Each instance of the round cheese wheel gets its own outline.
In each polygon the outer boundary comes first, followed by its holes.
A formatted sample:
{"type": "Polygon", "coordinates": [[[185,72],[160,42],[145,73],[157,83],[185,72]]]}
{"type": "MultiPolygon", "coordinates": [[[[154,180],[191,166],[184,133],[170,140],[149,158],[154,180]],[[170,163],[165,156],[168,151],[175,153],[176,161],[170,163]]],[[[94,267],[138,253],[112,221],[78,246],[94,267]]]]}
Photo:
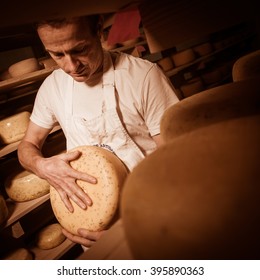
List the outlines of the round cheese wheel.
{"type": "Polygon", "coordinates": [[[60,224],[59,223],[55,223],[47,226],[40,230],[37,235],[37,239],[36,243],[38,248],[43,249],[45,250],[54,248],[60,245],[66,238],[64,234],[62,232],[62,228],[60,224]]]}
{"type": "Polygon", "coordinates": [[[7,218],[9,213],[4,197],[0,194],[0,225],[5,222],[7,218]]]}
{"type": "Polygon", "coordinates": [[[173,67],[174,69],[174,65],[172,59],[170,57],[166,57],[164,58],[163,58],[158,61],[157,60],[157,64],[165,71],[168,71],[172,69],[173,67]]]}
{"type": "Polygon", "coordinates": [[[231,119],[194,130],[189,133],[180,136],[165,144],[143,160],[128,177],[123,188],[120,211],[127,242],[135,259],[169,259],[173,260],[186,259],[260,259],[260,226],[259,222],[260,218],[259,204],[260,190],[259,186],[260,182],[259,162],[260,156],[260,115],[251,115],[239,118],[231,119]]]}
{"type": "Polygon", "coordinates": [[[8,69],[9,73],[10,73],[11,77],[18,77],[23,75],[29,73],[36,71],[40,69],[40,66],[37,59],[35,58],[27,58],[29,59],[22,60],[18,62],[11,65],[8,69]]]}
{"type": "Polygon", "coordinates": [[[172,54],[172,56],[171,56],[175,65],[175,66],[179,66],[192,62],[196,57],[194,51],[191,49],[185,49],[187,50],[180,51],[176,53],[172,54]]]}
{"type": "Polygon", "coordinates": [[[71,233],[76,234],[79,228],[85,228],[91,231],[97,231],[105,229],[111,221],[115,214],[118,206],[120,191],[127,174],[127,170],[125,166],[117,156],[111,152],[103,148],[94,146],[82,146],[74,149],[71,151],[78,150],[81,152],[81,156],[76,160],[71,162],[71,166],[75,169],[93,176],[97,178],[97,184],[92,184],[78,180],[77,182],[80,187],[89,195],[93,202],[93,205],[84,210],[82,209],[72,201],[74,212],[72,213],[68,211],[55,188],[51,186],[50,191],[50,200],[55,215],[60,224],[71,233]]]}
{"type": "Polygon", "coordinates": [[[204,90],[204,86],[202,81],[201,78],[194,78],[190,80],[185,84],[184,84],[181,86],[180,87],[181,92],[182,92],[184,97],[188,97],[204,90]]]}
{"type": "Polygon", "coordinates": [[[21,140],[25,134],[26,131],[29,123],[30,113],[26,111],[24,111],[8,117],[1,120],[0,123],[0,141],[4,144],[10,144],[17,141],[21,140]]]}
{"type": "Polygon", "coordinates": [[[41,65],[46,69],[53,68],[51,67],[57,66],[57,64],[55,60],[53,58],[49,57],[47,58],[45,58],[39,59],[39,64],[41,65]]]}
{"type": "Polygon", "coordinates": [[[232,73],[233,81],[237,81],[244,80],[250,78],[255,78],[260,77],[260,50],[257,50],[241,57],[235,62],[232,69],[232,73]]]}
{"type": "Polygon", "coordinates": [[[34,259],[33,255],[28,249],[24,248],[19,248],[17,249],[12,251],[3,259],[8,260],[32,260],[34,259]]]}
{"type": "Polygon", "coordinates": [[[199,45],[198,45],[194,47],[193,48],[193,49],[195,53],[196,54],[200,56],[204,56],[209,54],[213,51],[213,47],[211,43],[207,42],[204,43],[199,45]]]}
{"type": "Polygon", "coordinates": [[[0,73],[0,80],[4,80],[2,81],[7,80],[11,78],[12,78],[8,70],[4,70],[4,71],[0,73]]]}
{"type": "Polygon", "coordinates": [[[8,177],[7,178],[5,182],[5,189],[8,196],[13,200],[18,202],[22,202],[32,200],[40,197],[50,192],[50,187],[49,183],[45,180],[40,178],[36,175],[28,171],[24,170],[22,171],[17,171],[12,174],[8,177]]]}
{"type": "Polygon", "coordinates": [[[166,142],[183,134],[186,134],[201,127],[206,126],[229,119],[240,118],[247,115],[259,114],[260,92],[259,93],[260,83],[258,79],[254,80],[253,79],[227,84],[203,91],[180,101],[166,110],[161,120],[160,128],[162,137],[166,142]]]}

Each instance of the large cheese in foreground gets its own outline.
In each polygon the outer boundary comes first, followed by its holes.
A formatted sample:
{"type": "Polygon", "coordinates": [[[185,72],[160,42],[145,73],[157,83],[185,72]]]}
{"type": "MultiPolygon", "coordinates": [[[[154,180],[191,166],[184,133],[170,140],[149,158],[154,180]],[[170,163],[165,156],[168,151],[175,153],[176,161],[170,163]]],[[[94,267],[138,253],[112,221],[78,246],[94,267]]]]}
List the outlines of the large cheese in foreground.
{"type": "Polygon", "coordinates": [[[22,171],[13,173],[13,174],[9,176],[5,182],[5,188],[6,192],[11,199],[18,202],[22,202],[32,200],[40,197],[48,193],[49,193],[50,187],[49,183],[45,180],[40,178],[36,175],[28,171],[24,170],[22,171]]]}
{"type": "Polygon", "coordinates": [[[121,207],[121,216],[129,247],[135,259],[169,259],[173,260],[214,259],[260,259],[260,213],[259,209],[260,183],[259,161],[260,157],[260,115],[250,115],[235,119],[231,119],[196,129],[173,139],[148,156],[134,169],[125,182],[120,203],[121,207]]]}
{"type": "Polygon", "coordinates": [[[127,174],[126,166],[111,152],[103,148],[92,146],[83,146],[75,149],[81,151],[81,155],[79,159],[71,162],[71,166],[75,169],[93,176],[96,177],[98,182],[96,184],[92,184],[78,180],[77,182],[80,187],[89,195],[93,202],[93,204],[85,210],[82,209],[72,201],[74,212],[72,213],[68,211],[55,188],[51,186],[50,191],[50,197],[51,203],[55,216],[62,226],[73,234],[77,234],[78,228],[84,228],[93,231],[98,231],[106,228],[113,218],[117,210],[121,186],[122,186],[127,174]]]}

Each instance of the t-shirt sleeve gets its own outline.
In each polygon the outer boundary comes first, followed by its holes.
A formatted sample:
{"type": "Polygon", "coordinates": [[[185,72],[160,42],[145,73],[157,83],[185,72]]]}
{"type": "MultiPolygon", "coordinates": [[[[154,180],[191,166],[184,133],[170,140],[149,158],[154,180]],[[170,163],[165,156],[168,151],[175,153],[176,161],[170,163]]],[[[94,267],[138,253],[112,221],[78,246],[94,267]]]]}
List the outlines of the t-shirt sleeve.
{"type": "Polygon", "coordinates": [[[166,109],[179,101],[178,97],[175,93],[175,90],[172,84],[168,78],[161,69],[155,63],[147,73],[144,83],[143,88],[143,102],[142,100],[143,115],[147,126],[151,135],[153,136],[160,133],[160,123],[162,116],[166,109]]]}
{"type": "Polygon", "coordinates": [[[44,128],[50,129],[54,126],[57,121],[54,114],[53,113],[53,101],[51,98],[52,93],[53,89],[53,86],[51,82],[52,77],[48,76],[46,79],[40,87],[37,93],[34,104],[34,107],[30,118],[32,122],[44,128]]]}

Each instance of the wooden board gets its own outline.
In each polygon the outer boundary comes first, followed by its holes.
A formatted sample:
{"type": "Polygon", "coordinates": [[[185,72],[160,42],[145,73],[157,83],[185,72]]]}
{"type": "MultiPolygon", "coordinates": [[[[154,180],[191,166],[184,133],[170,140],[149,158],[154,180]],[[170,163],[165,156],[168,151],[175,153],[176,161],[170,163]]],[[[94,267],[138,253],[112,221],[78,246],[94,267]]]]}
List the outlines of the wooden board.
{"type": "Polygon", "coordinates": [[[27,0],[19,1],[21,0],[15,0],[11,1],[5,1],[1,4],[1,8],[0,27],[10,26],[30,23],[48,18],[62,17],[67,16],[75,16],[91,14],[107,13],[114,12],[128,5],[133,2],[135,3],[139,1],[123,0],[97,0],[93,1],[91,0],[79,0],[75,1],[63,0],[57,0],[53,1],[47,0],[43,1],[27,0]]]}

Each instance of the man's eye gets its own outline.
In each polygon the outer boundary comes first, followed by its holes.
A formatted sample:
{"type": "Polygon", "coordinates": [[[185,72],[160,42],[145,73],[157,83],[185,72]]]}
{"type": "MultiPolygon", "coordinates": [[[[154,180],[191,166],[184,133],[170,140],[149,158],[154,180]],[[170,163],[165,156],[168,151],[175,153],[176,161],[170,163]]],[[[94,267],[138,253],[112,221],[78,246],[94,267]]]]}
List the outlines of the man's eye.
{"type": "Polygon", "coordinates": [[[56,58],[60,58],[63,57],[63,54],[61,53],[56,53],[52,55],[56,58]]]}
{"type": "Polygon", "coordinates": [[[78,54],[87,53],[88,51],[88,47],[86,46],[82,48],[74,51],[74,53],[78,54]]]}

